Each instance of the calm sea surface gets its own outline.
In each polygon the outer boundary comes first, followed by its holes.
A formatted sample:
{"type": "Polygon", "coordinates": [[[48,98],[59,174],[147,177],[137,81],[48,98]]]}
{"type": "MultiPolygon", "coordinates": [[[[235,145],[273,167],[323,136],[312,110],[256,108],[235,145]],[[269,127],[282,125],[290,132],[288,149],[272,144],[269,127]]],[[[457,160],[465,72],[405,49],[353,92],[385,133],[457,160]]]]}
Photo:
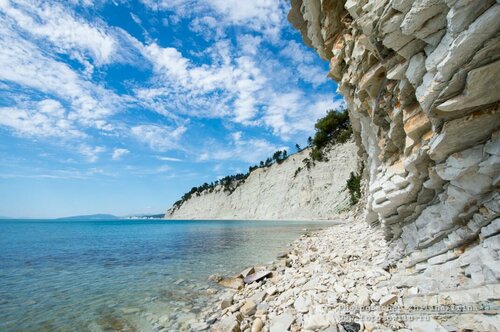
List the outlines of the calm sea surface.
{"type": "Polygon", "coordinates": [[[99,221],[9,220],[0,222],[0,331],[147,331],[180,329],[180,322],[195,319],[196,313],[213,300],[214,295],[209,295],[211,290],[223,291],[206,279],[215,272],[224,275],[233,274],[251,265],[266,263],[273,260],[278,252],[286,249],[288,244],[305,232],[304,228],[313,230],[333,225],[327,222],[263,221],[197,221],[133,220],[99,221]]]}

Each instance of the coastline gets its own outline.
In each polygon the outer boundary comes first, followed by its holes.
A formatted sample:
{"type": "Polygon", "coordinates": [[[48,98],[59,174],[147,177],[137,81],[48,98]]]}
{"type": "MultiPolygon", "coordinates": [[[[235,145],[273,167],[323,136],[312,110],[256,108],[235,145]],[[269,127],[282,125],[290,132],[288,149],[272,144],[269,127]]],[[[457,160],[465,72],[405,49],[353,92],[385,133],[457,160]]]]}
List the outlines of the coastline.
{"type": "Polygon", "coordinates": [[[387,265],[385,258],[389,249],[380,228],[371,226],[358,217],[351,217],[343,222],[321,230],[306,233],[290,244],[288,252],[279,254],[276,261],[268,265],[253,266],[232,277],[227,277],[225,285],[240,288],[217,292],[208,306],[198,315],[198,319],[188,322],[188,331],[246,331],[251,332],[268,331],[272,332],[291,331],[337,331],[344,332],[397,330],[402,331],[440,331],[439,315],[432,315],[420,312],[402,312],[393,310],[417,304],[431,304],[424,294],[419,294],[419,288],[405,283],[405,279],[401,272],[387,265]],[[243,277],[248,278],[260,274],[267,276],[251,283],[245,283],[243,277]]]}
{"type": "MultiPolygon", "coordinates": [[[[239,278],[244,286],[237,290],[229,289],[214,296],[213,304],[199,315],[200,319],[195,322],[190,322],[190,330],[195,331],[207,330],[216,331],[278,331],[319,330],[327,329],[335,331],[347,323],[338,319],[338,308],[341,304],[362,305],[369,305],[370,297],[378,284],[390,278],[390,273],[379,266],[384,262],[385,252],[380,242],[385,242],[381,233],[367,224],[351,216],[349,220],[329,219],[337,223],[324,229],[306,233],[290,244],[287,252],[278,254],[276,261],[269,265],[253,266],[232,277],[228,277],[224,280],[234,281],[239,278]],[[245,285],[242,278],[252,274],[266,273],[271,272],[269,277],[245,285]],[[361,279],[367,274],[372,276],[369,287],[361,279]],[[357,269],[356,278],[345,277],[357,269]]],[[[381,296],[393,298],[396,290],[387,288],[379,290],[381,296]]],[[[366,327],[370,330],[369,322],[366,327]]]]}

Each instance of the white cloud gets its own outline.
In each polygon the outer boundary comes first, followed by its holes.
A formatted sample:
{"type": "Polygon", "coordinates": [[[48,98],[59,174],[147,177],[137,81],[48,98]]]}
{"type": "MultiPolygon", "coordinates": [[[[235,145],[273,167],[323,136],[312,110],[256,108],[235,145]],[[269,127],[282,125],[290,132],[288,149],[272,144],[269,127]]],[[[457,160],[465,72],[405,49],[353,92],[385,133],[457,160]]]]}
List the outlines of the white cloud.
{"type": "Polygon", "coordinates": [[[100,154],[106,151],[105,147],[97,146],[93,147],[86,144],[81,144],[78,149],[78,152],[84,156],[87,160],[88,162],[92,163],[96,162],[99,158],[100,154]]]}
{"type": "Polygon", "coordinates": [[[157,159],[164,161],[179,162],[183,161],[182,160],[182,159],[172,157],[164,156],[157,156],[157,159]]]}
{"type": "Polygon", "coordinates": [[[112,155],[112,159],[114,160],[118,160],[122,158],[124,156],[130,153],[131,152],[127,149],[121,148],[115,148],[113,151],[112,155]]]}
{"type": "Polygon", "coordinates": [[[214,61],[213,65],[196,65],[174,48],[163,48],[154,43],[144,47],[144,54],[151,61],[158,76],[158,83],[161,87],[150,89],[141,89],[137,90],[137,96],[142,99],[155,97],[154,101],[164,100],[169,102],[171,111],[181,111],[193,116],[215,117],[232,116],[234,121],[244,123],[250,123],[258,111],[257,107],[258,91],[262,89],[266,80],[251,57],[243,56],[231,59],[228,52],[211,53],[221,62],[214,61]]]}
{"type": "Polygon", "coordinates": [[[281,55],[291,60],[296,67],[299,74],[300,79],[311,84],[316,87],[328,81],[325,70],[318,66],[314,64],[315,60],[315,55],[308,49],[302,44],[300,44],[293,40],[291,40],[286,42],[285,46],[280,52],[281,55]]]}
{"type": "Polygon", "coordinates": [[[118,96],[106,89],[85,79],[81,75],[66,64],[55,60],[35,44],[23,38],[8,21],[0,17],[0,67],[0,80],[19,85],[26,89],[32,89],[42,93],[68,102],[70,106],[66,119],[72,123],[78,122],[86,126],[90,126],[105,130],[110,128],[104,119],[121,108],[128,98],[118,96]]]}
{"type": "Polygon", "coordinates": [[[147,125],[139,125],[131,128],[131,132],[134,137],[138,140],[149,145],[151,149],[159,151],[164,151],[176,149],[180,149],[181,148],[178,143],[180,139],[186,130],[186,127],[182,126],[175,128],[165,126],[147,125]]]}
{"type": "Polygon", "coordinates": [[[282,149],[286,149],[286,147],[276,145],[264,139],[244,139],[241,132],[235,132],[230,135],[230,141],[223,147],[213,147],[205,149],[200,155],[198,159],[199,161],[220,160],[239,160],[250,163],[257,163],[261,160],[264,160],[277,150],[282,149]]]}
{"type": "Polygon", "coordinates": [[[68,119],[67,115],[65,110],[59,102],[51,99],[46,99],[36,103],[27,103],[21,106],[21,108],[15,107],[0,107],[0,125],[8,127],[15,131],[18,135],[33,137],[51,137],[72,138],[86,136],[80,130],[76,129],[72,121],[68,119]]]}
{"type": "Polygon", "coordinates": [[[17,0],[13,6],[8,0],[0,1],[0,10],[13,20],[20,28],[36,37],[45,39],[52,43],[59,51],[63,51],[70,55],[77,51],[81,51],[90,55],[96,64],[104,64],[110,62],[112,56],[116,49],[116,41],[101,28],[93,26],[72,14],[68,9],[53,2],[48,2],[28,0],[17,0]]]}
{"type": "Polygon", "coordinates": [[[297,90],[292,92],[270,96],[269,104],[263,116],[264,123],[273,129],[274,134],[280,136],[285,139],[289,139],[293,133],[310,131],[314,126],[315,121],[319,118],[323,116],[328,109],[337,108],[343,104],[342,100],[333,101],[331,95],[323,95],[317,94],[311,97],[306,95],[301,91],[297,90]]]}
{"type": "Polygon", "coordinates": [[[231,0],[184,1],[180,0],[143,0],[141,1],[154,10],[162,9],[174,11],[178,16],[186,18],[198,17],[202,14],[210,13],[211,15],[215,16],[220,25],[225,26],[236,25],[251,29],[257,32],[265,34],[274,39],[278,37],[283,25],[287,24],[285,20],[287,8],[286,2],[281,0],[255,0],[251,1],[231,0]]]}

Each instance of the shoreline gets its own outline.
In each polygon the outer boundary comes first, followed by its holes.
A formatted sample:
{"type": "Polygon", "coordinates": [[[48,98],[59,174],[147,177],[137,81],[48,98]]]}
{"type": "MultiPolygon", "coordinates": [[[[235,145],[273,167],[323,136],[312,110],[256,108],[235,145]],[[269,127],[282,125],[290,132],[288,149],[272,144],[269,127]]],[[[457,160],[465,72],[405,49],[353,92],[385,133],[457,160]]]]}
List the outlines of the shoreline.
{"type": "Polygon", "coordinates": [[[293,221],[302,222],[332,222],[342,224],[347,222],[340,219],[343,217],[333,219],[312,219],[308,218],[300,219],[245,219],[223,218],[197,219],[173,218],[168,218],[154,219],[157,220],[162,220],[185,221],[204,221],[208,220],[221,221],[240,221],[269,222],[286,222],[290,221],[295,222],[293,221]]]}
{"type": "MultiPolygon", "coordinates": [[[[250,267],[235,275],[224,278],[226,286],[234,286],[235,279],[240,279],[242,287],[238,289],[224,288],[212,298],[213,305],[201,312],[199,321],[189,323],[190,331],[249,331],[253,332],[264,331],[278,332],[290,329],[291,331],[324,329],[338,331],[337,322],[328,318],[327,310],[321,310],[312,303],[306,303],[298,292],[313,290],[317,297],[318,303],[322,309],[334,303],[340,304],[337,297],[332,296],[333,302],[318,294],[328,295],[329,290],[339,290],[346,294],[351,293],[343,286],[338,285],[343,282],[338,279],[337,288],[328,286],[328,281],[318,284],[311,288],[312,283],[317,283],[319,279],[327,280],[335,279],[331,270],[324,269],[324,265],[330,264],[333,259],[334,264],[342,261],[342,255],[335,253],[335,247],[339,249],[344,246],[342,241],[332,241],[332,235],[345,233],[344,227],[336,227],[342,225],[351,225],[350,234],[362,232],[372,236],[374,229],[362,221],[356,220],[351,216],[345,220],[338,218],[326,220],[335,223],[323,229],[307,232],[292,242],[288,244],[286,252],[278,253],[276,260],[270,263],[250,267]],[[248,284],[243,281],[243,277],[270,272],[269,276],[248,284]],[[322,245],[321,256],[330,258],[325,260],[314,257],[318,251],[317,244],[322,245]],[[326,271],[320,279],[314,275],[322,270],[326,271]],[[329,239],[327,246],[322,242],[329,239]],[[309,269],[310,264],[314,265],[314,269],[309,269]],[[332,242],[337,244],[332,247],[332,242]]],[[[369,236],[364,236],[364,240],[374,240],[369,236]]],[[[382,240],[382,234],[378,232],[379,241],[382,240]]],[[[387,276],[388,272],[384,271],[383,275],[387,276]]],[[[215,274],[210,277],[219,276],[215,274]]]]}
{"type": "Polygon", "coordinates": [[[272,332],[293,331],[338,331],[343,332],[399,330],[404,331],[419,329],[421,324],[426,324],[427,330],[434,328],[435,321],[418,321],[408,324],[403,320],[393,319],[387,309],[389,305],[403,306],[403,297],[418,294],[418,287],[396,286],[391,280],[394,276],[388,266],[384,266],[387,252],[387,245],[379,228],[372,227],[360,219],[351,217],[341,223],[323,229],[305,233],[288,245],[287,253],[279,253],[275,262],[251,267],[231,277],[215,281],[237,289],[227,288],[216,293],[207,308],[198,315],[198,320],[188,322],[188,331],[249,332],[268,331],[272,332]],[[265,276],[253,282],[247,282],[245,278],[259,277],[259,274],[265,276]]]}

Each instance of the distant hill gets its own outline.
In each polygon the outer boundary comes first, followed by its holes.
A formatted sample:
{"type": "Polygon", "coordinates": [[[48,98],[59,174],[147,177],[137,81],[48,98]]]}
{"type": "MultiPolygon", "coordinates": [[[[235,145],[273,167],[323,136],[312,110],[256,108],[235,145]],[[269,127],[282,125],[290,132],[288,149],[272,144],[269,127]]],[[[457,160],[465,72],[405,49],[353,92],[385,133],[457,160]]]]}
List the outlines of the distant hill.
{"type": "Polygon", "coordinates": [[[114,215],[108,214],[94,214],[90,215],[87,215],[71,216],[59,218],[56,219],[61,220],[79,220],[83,219],[92,220],[107,220],[120,219],[120,217],[114,215]]]}

